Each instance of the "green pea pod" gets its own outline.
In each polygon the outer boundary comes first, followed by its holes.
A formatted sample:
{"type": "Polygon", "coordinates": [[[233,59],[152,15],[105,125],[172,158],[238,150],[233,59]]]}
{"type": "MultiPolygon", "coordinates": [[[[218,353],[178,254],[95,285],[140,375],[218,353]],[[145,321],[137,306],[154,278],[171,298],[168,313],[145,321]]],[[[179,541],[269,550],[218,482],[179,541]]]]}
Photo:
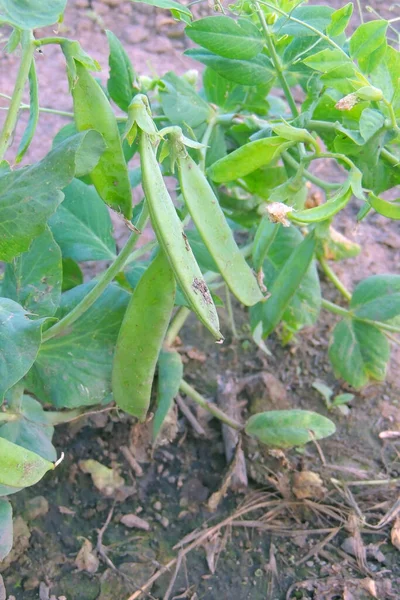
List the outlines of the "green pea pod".
{"type": "Polygon", "coordinates": [[[348,187],[345,191],[341,190],[335,195],[335,197],[321,205],[307,210],[297,212],[293,211],[286,216],[294,222],[308,224],[319,222],[331,218],[346,206],[350,199],[353,191],[348,187]]]}
{"type": "Polygon", "coordinates": [[[220,183],[238,179],[273,161],[278,158],[285,149],[291,146],[294,142],[288,141],[284,138],[277,136],[276,137],[264,138],[247,143],[214,163],[208,170],[208,174],[212,180],[220,183]]]}
{"type": "Polygon", "coordinates": [[[293,251],[276,278],[270,290],[271,296],[262,306],[262,311],[263,332],[265,336],[269,335],[279,323],[289,303],[299,286],[304,276],[310,265],[313,258],[316,242],[314,234],[309,234],[293,251]]]}
{"type": "Polygon", "coordinates": [[[400,201],[389,202],[377,196],[370,192],[368,196],[368,202],[371,207],[377,212],[382,215],[390,219],[395,220],[400,220],[400,201]]]}
{"type": "Polygon", "coordinates": [[[254,270],[258,271],[262,266],[266,256],[272,244],[275,239],[280,226],[280,224],[271,222],[269,218],[266,216],[261,219],[254,238],[252,253],[254,270]]]}
{"type": "Polygon", "coordinates": [[[77,80],[72,90],[75,121],[78,131],[93,129],[99,132],[103,137],[106,144],[106,148],[95,168],[90,172],[90,177],[98,193],[105,203],[115,210],[120,212],[129,220],[132,216],[132,196],[127,166],[123,153],[121,141],[115,116],[108,100],[100,86],[84,66],[80,62],[75,61],[77,80]]]}
{"type": "Polygon", "coordinates": [[[144,422],[150,403],[153,379],[158,358],[174,306],[176,286],[173,272],[163,251],[160,251],[143,275],[135,289],[128,306],[119,332],[113,361],[112,382],[112,388],[115,401],[120,408],[144,422]]]}
{"type": "Polygon", "coordinates": [[[36,484],[44,475],[48,471],[54,469],[54,464],[31,451],[11,442],[4,438],[0,437],[0,484],[16,488],[21,488],[30,486],[36,484]]]}
{"type": "Polygon", "coordinates": [[[263,300],[257,281],[236,243],[232,232],[216,197],[204,174],[199,167],[186,152],[181,152],[177,159],[179,178],[182,193],[187,207],[204,243],[217,265],[230,290],[239,301],[246,306],[251,306],[263,300]]]}
{"type": "Polygon", "coordinates": [[[150,137],[146,133],[141,132],[139,145],[142,173],[142,184],[148,205],[151,222],[160,246],[164,249],[178,282],[191,308],[196,314],[200,320],[218,340],[222,341],[223,337],[219,330],[219,322],[217,312],[211,296],[184,232],[183,228],[163,179],[150,137]]]}

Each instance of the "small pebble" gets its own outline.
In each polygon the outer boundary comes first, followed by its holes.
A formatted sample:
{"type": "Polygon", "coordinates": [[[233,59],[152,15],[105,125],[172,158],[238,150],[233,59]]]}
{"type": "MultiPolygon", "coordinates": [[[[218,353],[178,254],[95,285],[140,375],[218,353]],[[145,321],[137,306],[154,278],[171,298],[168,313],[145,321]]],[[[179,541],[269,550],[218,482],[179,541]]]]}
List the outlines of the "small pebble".
{"type": "Polygon", "coordinates": [[[158,512],[162,510],[162,506],[161,502],[157,501],[158,502],[155,502],[153,506],[154,510],[158,512]]]}

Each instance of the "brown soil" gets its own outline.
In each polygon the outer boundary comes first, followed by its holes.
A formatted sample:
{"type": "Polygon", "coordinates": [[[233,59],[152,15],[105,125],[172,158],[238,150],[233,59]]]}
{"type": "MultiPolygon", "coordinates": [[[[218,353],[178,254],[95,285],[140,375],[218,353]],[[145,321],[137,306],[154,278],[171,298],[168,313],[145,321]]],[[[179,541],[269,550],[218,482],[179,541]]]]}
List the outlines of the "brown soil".
{"type": "MultiPolygon", "coordinates": [[[[323,381],[339,394],[349,388],[335,379],[327,355],[327,338],[336,318],[323,311],[317,326],[300,332],[297,344],[283,347],[275,335],[267,342],[273,356],[267,358],[247,337],[247,315],[237,306],[234,313],[241,341],[231,340],[225,313],[220,314],[227,340],[223,346],[216,346],[195,318],[182,331],[181,351],[186,358],[185,376],[205,397],[216,398],[218,374],[234,373],[239,383],[247,380],[238,397],[248,411],[257,402],[257,410],[297,407],[328,414],[337,423],[337,434],[320,444],[325,466],[316,447],[310,443],[302,453],[291,451],[284,457],[262,453],[257,447],[246,448],[249,472],[253,475],[250,492],[274,507],[251,512],[243,519],[253,522],[262,520],[264,529],[230,525],[184,558],[169,598],[256,600],[294,598],[325,599],[400,598],[399,552],[390,542],[391,522],[379,529],[370,529],[395,505],[399,488],[392,484],[335,486],[331,479],[372,481],[400,478],[399,445],[379,439],[379,432],[400,427],[399,347],[393,346],[387,382],[370,386],[356,394],[349,415],[329,414],[319,393],[311,386],[316,380],[323,381]],[[310,471],[322,478],[311,490],[311,498],[299,500],[299,474],[310,471]]],[[[226,468],[220,425],[196,413],[208,436],[204,439],[195,434],[183,416],[179,415],[177,436],[171,445],[158,449],[150,461],[144,453],[141,478],[134,474],[119,448],[137,442],[137,430],[128,417],[112,413],[95,415],[58,429],[56,447],[68,454],[60,467],[36,486],[12,497],[20,534],[11,565],[2,573],[8,594],[19,600],[56,598],[71,600],[125,600],[159,568],[177,555],[174,545],[195,529],[218,524],[249,498],[229,493],[213,514],[205,506],[210,494],[219,489],[226,468]],[[76,557],[86,537],[96,547],[98,532],[104,525],[114,502],[94,487],[91,477],[78,468],[79,461],[92,458],[119,471],[130,489],[115,504],[112,517],[102,539],[107,555],[119,572],[115,572],[103,556],[92,574],[77,568],[76,557]],[[149,523],[150,530],[129,529],[120,522],[123,515],[134,513],[149,523]],[[29,500],[43,495],[50,503],[35,514],[29,500]]],[[[102,64],[104,80],[107,72],[107,47],[103,27],[118,33],[139,73],[163,73],[171,68],[181,73],[198,65],[181,55],[186,43],[182,34],[183,26],[170,20],[165,12],[119,0],[93,1],[70,1],[61,33],[78,40],[102,64]]],[[[400,260],[400,231],[376,214],[355,229],[356,203],[339,218],[340,231],[364,247],[361,256],[333,266],[350,290],[367,275],[397,271],[400,260]]],[[[58,49],[48,46],[38,62],[42,105],[71,111],[62,57],[58,49]]],[[[49,149],[52,138],[65,119],[42,113],[39,128],[26,161],[41,158],[49,149]]],[[[17,57],[1,57],[0,91],[11,94],[17,57]]],[[[158,579],[146,597],[164,599],[174,568],[158,579]]],[[[337,292],[323,280],[324,296],[340,303],[337,292]]],[[[377,9],[388,15],[388,5],[375,1],[377,9]]],[[[119,241],[125,234],[120,225],[115,232],[119,241]]]]}

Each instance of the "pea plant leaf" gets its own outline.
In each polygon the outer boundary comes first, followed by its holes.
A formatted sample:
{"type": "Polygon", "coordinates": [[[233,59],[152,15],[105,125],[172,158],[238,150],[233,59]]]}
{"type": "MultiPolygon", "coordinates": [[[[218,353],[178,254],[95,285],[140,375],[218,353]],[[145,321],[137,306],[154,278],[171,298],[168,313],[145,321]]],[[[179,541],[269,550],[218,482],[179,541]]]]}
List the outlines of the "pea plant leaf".
{"type": "Polygon", "coordinates": [[[37,454],[9,441],[4,438],[0,437],[0,484],[16,488],[28,487],[36,483],[50,470],[54,469],[53,463],[43,458],[37,454]]]}
{"type": "Polygon", "coordinates": [[[46,227],[45,231],[33,241],[28,251],[13,259],[11,263],[6,265],[2,289],[3,295],[17,302],[33,315],[43,317],[53,316],[57,309],[61,298],[62,274],[62,265],[61,252],[52,235],[51,231],[46,227]]]}
{"type": "Polygon", "coordinates": [[[34,59],[32,59],[28,77],[29,81],[29,94],[30,92],[29,101],[30,106],[29,113],[29,117],[27,125],[18,148],[18,152],[16,158],[16,163],[20,162],[28,149],[33,138],[39,118],[39,97],[38,82],[35,63],[34,59]]]}
{"type": "Polygon", "coordinates": [[[304,25],[284,16],[278,18],[274,24],[273,31],[281,36],[284,35],[300,37],[306,37],[312,35],[316,35],[307,26],[307,24],[323,33],[331,23],[331,18],[334,13],[334,9],[328,6],[300,6],[291,11],[290,15],[299,21],[303,21],[304,25]]]}
{"type": "Polygon", "coordinates": [[[0,426],[0,437],[29,450],[49,461],[55,461],[57,457],[56,451],[51,441],[54,432],[54,428],[49,422],[46,414],[41,404],[30,396],[24,395],[21,401],[21,405],[19,409],[19,416],[16,420],[7,422],[0,426]]]}
{"type": "Polygon", "coordinates": [[[376,326],[349,318],[338,323],[334,328],[330,342],[329,355],[336,376],[341,377],[355,388],[360,388],[367,384],[370,379],[380,381],[384,380],[388,361],[390,356],[390,347],[387,338],[376,326]]]}
{"type": "Polygon", "coordinates": [[[174,398],[178,395],[181,380],[183,375],[183,366],[180,354],[174,350],[161,350],[158,361],[158,373],[157,406],[153,422],[153,439],[156,440],[160,432],[163,423],[167,415],[173,404],[174,398]]]}
{"type": "Polygon", "coordinates": [[[201,46],[222,57],[237,59],[251,59],[261,52],[263,48],[264,42],[260,32],[257,28],[250,20],[244,19],[239,19],[235,22],[232,18],[225,16],[212,16],[194,21],[193,23],[186,27],[185,32],[189,38],[201,46]]]}
{"type": "Polygon", "coordinates": [[[386,52],[387,44],[386,37],[386,33],[388,26],[388,22],[382,19],[361,24],[352,35],[349,42],[349,48],[352,59],[357,60],[360,67],[365,74],[371,73],[380,62],[386,52]]]}
{"type": "Polygon", "coordinates": [[[206,122],[212,113],[212,109],[190,84],[180,78],[174,72],[169,72],[160,80],[160,98],[162,107],[165,114],[172,123],[177,124],[183,127],[187,125],[193,129],[195,129],[206,122]]]}
{"type": "Polygon", "coordinates": [[[270,298],[250,309],[252,329],[261,321],[263,326],[264,336],[268,336],[282,320],[292,331],[297,331],[304,326],[313,324],[318,316],[321,303],[321,294],[318,276],[315,265],[312,261],[316,242],[314,237],[309,235],[303,240],[302,236],[298,230],[293,227],[289,228],[280,227],[275,238],[270,245],[263,266],[265,280],[269,285],[268,290],[271,294],[270,298]]]}
{"type": "MultiPolygon", "coordinates": [[[[43,402],[49,402],[58,408],[67,407],[71,408],[104,402],[110,400],[112,357],[114,347],[130,294],[115,285],[110,285],[95,303],[62,335],[50,339],[42,344],[37,360],[27,377],[27,389],[32,392],[43,402]]],[[[61,318],[82,300],[93,286],[93,282],[78,286],[63,294],[60,308],[56,316],[61,318]]]]}
{"type": "Polygon", "coordinates": [[[20,29],[33,29],[54,24],[61,18],[66,6],[67,0],[56,0],[43,4],[42,0],[0,0],[0,21],[19,28],[20,29]]]}
{"type": "Polygon", "coordinates": [[[153,6],[163,9],[170,10],[173,16],[179,20],[183,20],[188,23],[192,17],[190,10],[185,6],[173,0],[130,0],[133,2],[138,2],[143,4],[147,4],[153,6]]]}
{"type": "Polygon", "coordinates": [[[78,264],[74,260],[69,258],[62,259],[62,268],[63,272],[62,279],[62,291],[64,292],[69,290],[83,283],[83,274],[78,264]]]}
{"type": "Polygon", "coordinates": [[[275,72],[269,58],[265,54],[260,54],[251,59],[232,59],[219,56],[205,49],[191,49],[184,51],[186,55],[213,69],[219,74],[228,80],[246,86],[259,86],[270,83],[271,87],[275,79],[275,72]]]}
{"type": "Polygon", "coordinates": [[[107,82],[107,89],[112,99],[117,105],[122,110],[126,112],[134,94],[138,92],[136,84],[136,74],[128,55],[118,39],[111,31],[106,30],[110,50],[109,59],[109,78],[107,82]]]}
{"type": "Polygon", "coordinates": [[[375,275],[367,278],[360,282],[356,287],[351,298],[350,307],[355,315],[359,318],[369,319],[375,321],[386,322],[400,315],[400,275],[389,274],[385,275],[375,275]]]}
{"type": "Polygon", "coordinates": [[[256,414],[249,418],[246,424],[245,429],[247,434],[257,439],[267,446],[284,449],[303,445],[315,439],[321,439],[329,436],[335,433],[336,428],[334,423],[329,419],[314,412],[294,409],[294,410],[276,410],[256,414]]]}
{"type": "Polygon", "coordinates": [[[331,21],[326,29],[327,34],[332,37],[336,37],[345,31],[353,13],[353,4],[354,3],[350,2],[334,12],[331,16],[331,21]]]}
{"type": "Polygon", "coordinates": [[[115,259],[116,253],[115,243],[112,233],[112,222],[106,206],[92,186],[88,186],[75,178],[63,191],[65,197],[63,202],[49,220],[49,224],[55,238],[62,251],[63,257],[73,259],[77,261],[111,260],[115,259]]]}
{"type": "Polygon", "coordinates": [[[41,342],[41,331],[44,319],[31,319],[29,314],[16,302],[6,298],[0,298],[0,403],[8,389],[21,380],[31,367],[35,360],[38,353],[41,342]]]}
{"type": "Polygon", "coordinates": [[[5,499],[0,499],[0,563],[8,555],[11,550],[13,542],[13,531],[12,508],[11,504],[5,499]]]}
{"type": "Polygon", "coordinates": [[[23,252],[27,250],[34,239],[44,232],[48,218],[52,215],[64,197],[61,191],[72,179],[76,175],[81,175],[91,171],[105,148],[101,135],[93,130],[88,130],[67,139],[58,145],[38,163],[12,172],[0,173],[0,259],[8,262],[23,252]]]}

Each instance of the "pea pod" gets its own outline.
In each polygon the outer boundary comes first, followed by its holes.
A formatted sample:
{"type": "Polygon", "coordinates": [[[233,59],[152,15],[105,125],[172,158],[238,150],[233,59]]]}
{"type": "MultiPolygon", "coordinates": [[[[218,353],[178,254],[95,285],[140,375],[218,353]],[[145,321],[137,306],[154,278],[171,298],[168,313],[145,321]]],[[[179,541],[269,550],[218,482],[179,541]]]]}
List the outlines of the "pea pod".
{"type": "Polygon", "coordinates": [[[371,207],[377,212],[382,215],[390,219],[395,220],[400,220],[400,201],[389,202],[375,195],[371,192],[368,196],[368,202],[371,207]]]}
{"type": "Polygon", "coordinates": [[[124,319],[119,332],[114,356],[112,376],[112,386],[114,398],[119,407],[144,422],[149,407],[154,374],[158,358],[170,319],[174,305],[176,286],[173,272],[163,251],[160,251],[143,275],[135,289],[126,311],[124,319]]]}
{"type": "Polygon", "coordinates": [[[93,129],[99,132],[103,137],[106,144],[106,148],[95,168],[90,172],[90,177],[98,193],[105,203],[115,210],[120,212],[129,220],[132,216],[132,195],[127,166],[123,153],[121,141],[115,116],[108,100],[100,86],[84,66],[80,62],[75,61],[77,80],[72,90],[75,121],[78,131],[93,129]]]}
{"type": "Polygon", "coordinates": [[[217,312],[211,296],[184,232],[183,228],[163,179],[150,137],[142,131],[140,135],[139,149],[141,161],[142,175],[142,184],[148,205],[151,222],[159,243],[166,253],[177,280],[185,295],[189,305],[196,314],[200,320],[220,342],[223,338],[219,330],[219,322],[217,312]]]}
{"type": "Polygon", "coordinates": [[[238,179],[257,169],[270,163],[280,156],[283,151],[295,143],[278,136],[274,137],[264,138],[250,142],[244,145],[217,161],[208,169],[208,173],[212,180],[220,183],[238,179]]]}
{"type": "Polygon", "coordinates": [[[287,215],[290,220],[299,223],[309,224],[323,221],[332,217],[345,207],[351,198],[352,190],[348,187],[345,191],[341,190],[336,194],[334,198],[317,207],[302,211],[297,212],[293,211],[287,215]]]}
{"type": "Polygon", "coordinates": [[[251,306],[264,300],[255,277],[238,247],[218,201],[204,174],[200,168],[186,152],[182,150],[179,154],[177,159],[179,178],[182,193],[187,207],[204,243],[217,265],[227,285],[238,300],[246,306],[251,306]]]}
{"type": "Polygon", "coordinates": [[[0,484],[16,488],[21,488],[33,485],[41,479],[47,471],[54,469],[54,464],[35,453],[29,450],[11,442],[4,438],[0,437],[0,484]]]}

